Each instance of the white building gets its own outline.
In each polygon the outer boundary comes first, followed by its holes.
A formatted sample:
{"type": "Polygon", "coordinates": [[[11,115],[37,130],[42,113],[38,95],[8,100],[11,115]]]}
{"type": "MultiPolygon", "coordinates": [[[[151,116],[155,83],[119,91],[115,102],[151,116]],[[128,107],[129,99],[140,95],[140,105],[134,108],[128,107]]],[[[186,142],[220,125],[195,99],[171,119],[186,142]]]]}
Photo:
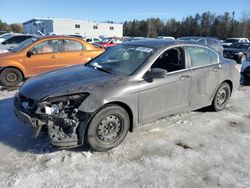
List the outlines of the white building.
{"type": "Polygon", "coordinates": [[[96,36],[101,36],[112,37],[110,36],[122,37],[123,35],[123,24],[107,23],[101,23],[90,21],[73,20],[69,19],[63,19],[41,18],[36,18],[30,20],[23,23],[23,29],[24,33],[34,34],[45,33],[43,34],[48,34],[53,33],[58,35],[71,34],[79,34],[85,37],[96,36]]]}

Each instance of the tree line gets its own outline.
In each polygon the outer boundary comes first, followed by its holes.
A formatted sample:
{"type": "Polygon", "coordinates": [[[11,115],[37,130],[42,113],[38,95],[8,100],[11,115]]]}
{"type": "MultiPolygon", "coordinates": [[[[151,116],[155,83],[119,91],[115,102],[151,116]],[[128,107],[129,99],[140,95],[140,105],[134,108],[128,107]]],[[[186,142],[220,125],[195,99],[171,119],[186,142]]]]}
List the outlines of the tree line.
{"type": "Polygon", "coordinates": [[[125,21],[123,26],[124,36],[131,36],[135,37],[138,36],[147,37],[168,36],[172,36],[176,38],[184,36],[202,36],[217,37],[221,39],[224,39],[232,37],[245,37],[250,39],[250,18],[249,14],[245,13],[242,14],[242,18],[239,20],[235,20],[235,13],[226,12],[222,15],[217,15],[210,12],[205,12],[200,15],[198,13],[194,16],[188,16],[179,21],[174,18],[168,19],[166,22],[158,18],[150,18],[145,20],[141,20],[125,21]]]}
{"type": "MultiPolygon", "coordinates": [[[[242,13],[242,17],[239,21],[235,19],[235,14],[233,11],[232,13],[226,12],[222,15],[217,15],[210,12],[204,12],[204,13],[191,16],[184,17],[180,22],[174,18],[169,19],[166,21],[164,21],[159,18],[151,18],[144,20],[139,20],[125,21],[123,27],[123,36],[130,36],[134,37],[138,36],[147,37],[168,36],[172,36],[176,38],[184,36],[202,36],[217,37],[221,39],[224,39],[232,37],[245,37],[250,39],[250,14],[245,12],[242,13]]],[[[0,31],[17,32],[22,32],[22,25],[14,23],[15,24],[8,24],[0,20],[0,31]]]]}
{"type": "Polygon", "coordinates": [[[0,31],[4,31],[11,32],[21,33],[22,31],[22,25],[20,24],[15,24],[17,23],[12,24],[8,24],[4,22],[3,23],[0,19],[0,31]]]}

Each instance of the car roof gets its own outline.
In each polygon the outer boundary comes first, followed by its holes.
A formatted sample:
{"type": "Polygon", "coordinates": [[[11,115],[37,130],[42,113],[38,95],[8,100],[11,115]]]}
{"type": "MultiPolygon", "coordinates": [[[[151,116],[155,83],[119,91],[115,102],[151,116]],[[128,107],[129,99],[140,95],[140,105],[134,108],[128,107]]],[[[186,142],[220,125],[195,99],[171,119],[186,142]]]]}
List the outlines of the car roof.
{"type": "Polygon", "coordinates": [[[200,39],[212,39],[219,40],[218,37],[209,37],[195,36],[185,36],[185,37],[181,37],[177,39],[182,39],[183,38],[183,39],[187,38],[200,39]]]}
{"type": "Polygon", "coordinates": [[[231,45],[236,44],[250,44],[250,42],[236,42],[231,45]]]}
{"type": "Polygon", "coordinates": [[[229,39],[248,39],[246,38],[234,37],[232,38],[226,38],[229,39]]]}
{"type": "Polygon", "coordinates": [[[48,35],[46,36],[40,36],[37,38],[44,39],[62,39],[60,38],[69,39],[74,39],[83,40],[80,38],[72,36],[60,35],[48,35]]]}
{"type": "Polygon", "coordinates": [[[160,48],[164,47],[169,46],[180,44],[196,44],[193,42],[188,41],[168,40],[152,39],[148,39],[144,40],[136,40],[130,41],[126,41],[122,44],[130,44],[135,45],[148,47],[153,48],[160,48]]]}
{"type": "Polygon", "coordinates": [[[32,34],[19,33],[15,33],[11,32],[9,33],[5,33],[0,36],[6,35],[17,36],[35,36],[32,34]]]}

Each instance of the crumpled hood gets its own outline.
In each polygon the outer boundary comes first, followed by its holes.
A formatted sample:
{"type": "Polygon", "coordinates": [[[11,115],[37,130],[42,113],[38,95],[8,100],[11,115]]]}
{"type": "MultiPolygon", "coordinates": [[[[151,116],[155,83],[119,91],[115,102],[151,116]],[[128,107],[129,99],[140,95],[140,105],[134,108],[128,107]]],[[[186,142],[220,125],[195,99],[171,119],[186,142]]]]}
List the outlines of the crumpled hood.
{"type": "Polygon", "coordinates": [[[27,80],[20,89],[20,93],[25,96],[33,99],[38,101],[49,96],[55,96],[66,95],[74,93],[88,92],[86,90],[94,89],[94,83],[98,81],[104,81],[111,78],[116,76],[87,67],[83,65],[77,65],[79,66],[74,66],[61,69],[36,76],[27,80]]]}

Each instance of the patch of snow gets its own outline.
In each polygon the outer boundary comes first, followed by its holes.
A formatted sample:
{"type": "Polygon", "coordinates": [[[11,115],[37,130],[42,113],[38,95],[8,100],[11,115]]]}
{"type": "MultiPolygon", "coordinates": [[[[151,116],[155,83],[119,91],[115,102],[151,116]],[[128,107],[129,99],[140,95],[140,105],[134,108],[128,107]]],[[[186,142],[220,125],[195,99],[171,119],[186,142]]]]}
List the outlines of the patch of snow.
{"type": "Polygon", "coordinates": [[[240,87],[231,99],[227,108],[221,112],[197,111],[175,115],[145,125],[136,129],[133,133],[129,133],[121,145],[107,152],[94,152],[85,147],[66,150],[58,150],[50,146],[45,135],[40,137],[36,140],[32,137],[33,131],[18,121],[13,113],[13,98],[16,91],[0,91],[0,150],[1,154],[0,163],[0,187],[96,187],[250,187],[250,86],[240,87]]]}

